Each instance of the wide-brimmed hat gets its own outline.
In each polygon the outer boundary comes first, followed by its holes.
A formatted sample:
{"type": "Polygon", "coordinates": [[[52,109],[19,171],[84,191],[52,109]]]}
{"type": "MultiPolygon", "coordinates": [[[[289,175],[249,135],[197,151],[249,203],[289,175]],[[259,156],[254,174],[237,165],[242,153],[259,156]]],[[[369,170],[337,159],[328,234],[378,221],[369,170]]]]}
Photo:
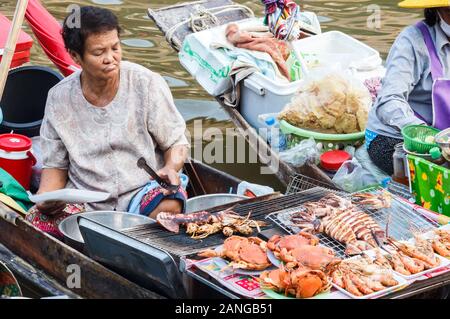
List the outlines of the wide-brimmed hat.
{"type": "Polygon", "coordinates": [[[401,7],[406,8],[423,8],[421,9],[429,8],[446,7],[450,7],[450,0],[405,0],[397,4],[401,7]]]}

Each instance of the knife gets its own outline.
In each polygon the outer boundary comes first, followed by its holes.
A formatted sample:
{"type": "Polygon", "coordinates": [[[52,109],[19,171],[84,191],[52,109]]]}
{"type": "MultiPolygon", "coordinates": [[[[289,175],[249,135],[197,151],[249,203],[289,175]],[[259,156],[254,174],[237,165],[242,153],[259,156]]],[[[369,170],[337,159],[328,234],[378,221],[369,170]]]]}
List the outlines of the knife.
{"type": "Polygon", "coordinates": [[[162,188],[172,191],[177,191],[179,187],[179,185],[173,185],[163,180],[147,163],[145,159],[146,158],[141,157],[137,162],[137,166],[145,170],[162,188]]]}

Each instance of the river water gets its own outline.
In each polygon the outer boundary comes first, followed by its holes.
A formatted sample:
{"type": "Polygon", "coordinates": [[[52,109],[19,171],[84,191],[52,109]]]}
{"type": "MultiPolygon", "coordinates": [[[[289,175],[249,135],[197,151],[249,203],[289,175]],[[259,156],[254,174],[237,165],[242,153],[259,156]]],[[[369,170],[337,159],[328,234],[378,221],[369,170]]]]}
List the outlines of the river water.
{"type": "MultiPolygon", "coordinates": [[[[178,108],[187,122],[189,130],[193,130],[194,120],[202,120],[203,128],[217,128],[223,132],[234,127],[227,115],[220,107],[192,78],[183,68],[178,61],[177,55],[167,43],[159,29],[147,16],[147,7],[154,9],[174,4],[180,1],[161,0],[157,1],[133,0],[80,0],[76,1],[60,0],[41,0],[46,8],[60,21],[66,16],[66,8],[71,4],[76,3],[80,5],[98,5],[113,10],[118,16],[123,29],[122,40],[124,59],[141,64],[163,75],[169,83],[178,108]]],[[[364,42],[379,51],[385,58],[395,38],[403,28],[420,18],[423,13],[419,10],[405,10],[397,7],[397,1],[388,0],[370,1],[357,0],[349,1],[336,1],[316,0],[312,1],[302,1],[305,10],[314,11],[319,15],[323,31],[338,30],[346,33],[364,42]]],[[[235,164],[213,163],[213,166],[220,168],[240,178],[253,182],[270,185],[277,190],[284,191],[273,175],[260,175],[260,164],[235,164]]],[[[32,52],[31,63],[40,65],[53,66],[35,40],[32,52]]],[[[14,12],[16,0],[0,0],[0,12],[11,18],[14,12]]],[[[245,1],[239,0],[235,2],[248,6],[258,15],[263,15],[263,7],[259,1],[245,1]]],[[[216,139],[216,143],[221,143],[219,148],[229,151],[221,139],[216,139]]],[[[29,27],[25,22],[24,30],[32,35],[29,27]]],[[[208,140],[203,140],[203,146],[211,142],[208,140]]]]}

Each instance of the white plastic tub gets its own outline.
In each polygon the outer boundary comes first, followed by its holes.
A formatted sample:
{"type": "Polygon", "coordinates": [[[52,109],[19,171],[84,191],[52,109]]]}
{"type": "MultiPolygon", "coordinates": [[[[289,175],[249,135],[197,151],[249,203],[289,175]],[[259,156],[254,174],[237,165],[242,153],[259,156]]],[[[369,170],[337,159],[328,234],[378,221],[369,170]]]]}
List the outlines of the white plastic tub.
{"type": "MultiPolygon", "coordinates": [[[[231,83],[229,76],[232,64],[235,61],[227,55],[224,49],[215,49],[210,46],[215,43],[227,43],[225,35],[225,30],[228,24],[224,25],[188,35],[185,39],[182,47],[179,53],[179,58],[180,62],[183,66],[211,96],[218,96],[231,88],[231,83]]],[[[249,26],[262,25],[262,18],[250,18],[235,23],[244,28],[249,26]]]]}
{"type": "Polygon", "coordinates": [[[369,71],[374,70],[381,66],[382,62],[379,52],[360,41],[344,33],[337,31],[331,31],[292,42],[297,55],[302,54],[314,55],[321,65],[330,65],[339,63],[343,69],[352,68],[358,71],[369,71]]]}

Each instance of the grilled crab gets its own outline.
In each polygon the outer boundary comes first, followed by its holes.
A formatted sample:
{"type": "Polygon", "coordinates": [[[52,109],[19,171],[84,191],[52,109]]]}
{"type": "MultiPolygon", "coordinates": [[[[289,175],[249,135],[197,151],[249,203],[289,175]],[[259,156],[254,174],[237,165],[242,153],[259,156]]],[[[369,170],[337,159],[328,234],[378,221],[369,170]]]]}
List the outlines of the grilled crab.
{"type": "Polygon", "coordinates": [[[331,283],[327,276],[321,270],[313,270],[301,267],[294,270],[288,270],[281,266],[279,269],[263,272],[260,277],[260,284],[262,288],[269,289],[283,293],[286,295],[290,294],[298,298],[309,298],[314,296],[331,288],[331,283]]]}
{"type": "Polygon", "coordinates": [[[303,245],[289,251],[283,249],[280,253],[280,258],[286,265],[286,267],[292,269],[296,267],[307,267],[313,270],[317,270],[326,271],[334,265],[339,263],[342,260],[336,257],[335,256],[334,251],[329,248],[321,246],[303,245]]]}
{"type": "Polygon", "coordinates": [[[222,257],[231,260],[229,266],[234,269],[257,270],[263,270],[271,266],[271,262],[268,259],[266,252],[266,242],[256,237],[251,237],[247,238],[238,236],[231,236],[224,241],[223,247],[222,251],[218,252],[214,250],[209,249],[199,253],[199,256],[204,257],[222,257]]]}
{"type": "Polygon", "coordinates": [[[319,239],[315,236],[309,233],[305,232],[301,232],[295,235],[289,235],[281,237],[282,236],[276,235],[272,236],[267,243],[267,248],[272,251],[277,258],[280,259],[280,253],[286,254],[290,251],[300,246],[307,245],[315,246],[319,244],[319,239]]]}

